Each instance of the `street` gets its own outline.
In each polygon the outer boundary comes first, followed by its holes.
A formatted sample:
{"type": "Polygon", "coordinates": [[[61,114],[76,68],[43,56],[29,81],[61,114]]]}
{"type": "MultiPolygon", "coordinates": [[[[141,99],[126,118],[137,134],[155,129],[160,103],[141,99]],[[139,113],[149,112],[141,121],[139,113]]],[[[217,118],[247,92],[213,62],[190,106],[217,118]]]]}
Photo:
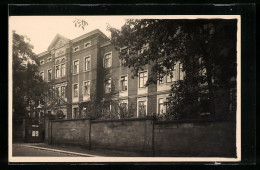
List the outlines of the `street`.
{"type": "Polygon", "coordinates": [[[67,157],[78,156],[76,155],[69,154],[57,152],[47,150],[43,150],[35,148],[26,147],[19,144],[13,144],[13,156],[25,156],[32,157],[30,156],[47,157],[67,157]]]}

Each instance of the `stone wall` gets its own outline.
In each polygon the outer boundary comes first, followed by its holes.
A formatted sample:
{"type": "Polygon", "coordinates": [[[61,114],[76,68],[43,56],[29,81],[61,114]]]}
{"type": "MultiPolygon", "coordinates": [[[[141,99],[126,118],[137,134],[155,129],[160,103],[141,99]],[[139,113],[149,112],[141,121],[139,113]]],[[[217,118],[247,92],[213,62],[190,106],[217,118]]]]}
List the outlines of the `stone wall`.
{"type": "Polygon", "coordinates": [[[177,121],[159,122],[155,121],[150,118],[141,118],[143,119],[131,118],[133,119],[115,120],[89,120],[85,119],[52,121],[48,123],[49,127],[46,136],[48,137],[51,144],[70,144],[91,149],[109,149],[125,151],[132,151],[140,153],[144,156],[174,156],[179,157],[183,156],[192,157],[236,157],[236,146],[235,123],[228,121],[205,120],[201,121],[177,121]]]}
{"type": "Polygon", "coordinates": [[[49,126],[51,126],[51,130],[49,133],[49,138],[51,135],[51,139],[50,143],[53,144],[69,144],[73,145],[87,147],[88,149],[89,143],[89,131],[90,133],[89,124],[90,126],[89,120],[79,119],[75,120],[67,120],[61,121],[59,120],[51,121],[51,123],[49,123],[49,126]]]}
{"type": "Polygon", "coordinates": [[[213,121],[215,122],[162,122],[154,124],[154,142],[155,154],[158,156],[173,156],[171,155],[182,157],[182,156],[201,157],[209,156],[218,157],[234,157],[236,154],[236,148],[235,144],[236,140],[235,133],[235,124],[227,121],[223,122],[213,121]]]}
{"type": "Polygon", "coordinates": [[[103,149],[115,149],[141,152],[150,155],[152,154],[152,120],[142,119],[130,119],[125,121],[123,120],[115,121],[117,120],[111,121],[91,121],[91,148],[96,149],[102,148],[103,149]]]}

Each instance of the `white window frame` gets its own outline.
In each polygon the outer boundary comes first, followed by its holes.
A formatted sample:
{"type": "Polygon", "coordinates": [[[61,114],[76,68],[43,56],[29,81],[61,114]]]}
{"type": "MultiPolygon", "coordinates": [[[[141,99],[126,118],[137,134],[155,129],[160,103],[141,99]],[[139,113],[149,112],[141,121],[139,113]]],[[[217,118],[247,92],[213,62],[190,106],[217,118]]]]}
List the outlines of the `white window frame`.
{"type": "Polygon", "coordinates": [[[105,89],[105,94],[108,94],[112,92],[112,78],[110,78],[106,80],[104,86],[105,84],[105,88],[104,91],[105,89]],[[107,83],[110,79],[110,92],[107,92],[106,90],[107,88],[106,87],[107,83]]]}
{"type": "Polygon", "coordinates": [[[126,75],[121,75],[120,78],[119,83],[120,87],[119,85],[120,90],[118,91],[123,92],[127,92],[128,90],[128,82],[129,82],[128,78],[128,74],[124,74],[126,75]],[[126,77],[127,79],[127,85],[126,83],[127,90],[122,90],[121,83],[121,82],[122,77],[126,77]]]}
{"type": "Polygon", "coordinates": [[[91,70],[91,55],[87,55],[89,56],[84,57],[84,72],[86,72],[91,70]],[[90,61],[89,68],[90,69],[86,69],[86,59],[89,58],[89,63],[90,61]]]}
{"type": "Polygon", "coordinates": [[[82,92],[83,96],[90,96],[90,93],[91,81],[89,80],[85,81],[83,81],[82,92]],[[85,83],[86,83],[89,82],[89,94],[84,94],[85,88],[85,83]]]}
{"type": "Polygon", "coordinates": [[[108,52],[104,54],[103,61],[103,66],[104,68],[108,68],[112,67],[112,57],[113,59],[112,55],[113,57],[112,51],[110,52],[108,52]],[[105,67],[105,59],[106,55],[109,55],[107,54],[111,54],[111,58],[109,59],[111,59],[110,66],[109,67],[105,67]]]}
{"type": "Polygon", "coordinates": [[[61,72],[60,64],[56,65],[55,66],[55,79],[56,79],[60,78],[61,74],[60,72],[61,72]],[[57,75],[57,67],[56,69],[57,65],[59,67],[59,71],[57,75]]]}
{"type": "Polygon", "coordinates": [[[64,85],[63,84],[60,88],[60,97],[62,98],[66,98],[66,86],[64,85]],[[64,96],[62,96],[62,87],[64,87],[64,96]]]}
{"type": "Polygon", "coordinates": [[[84,48],[88,48],[92,46],[91,41],[87,41],[89,42],[84,43],[84,48]],[[86,44],[90,44],[90,46],[86,47],[86,44]]]}
{"type": "Polygon", "coordinates": [[[62,63],[60,65],[60,77],[65,77],[66,75],[66,62],[62,63]],[[62,75],[62,65],[64,65],[64,75],[62,75]]]}
{"type": "Polygon", "coordinates": [[[49,83],[52,79],[52,69],[48,69],[47,72],[47,80],[49,83]],[[48,75],[49,71],[51,71],[51,77],[49,81],[48,77],[49,79],[49,73],[48,75]]]}
{"type": "Polygon", "coordinates": [[[45,71],[41,71],[40,74],[41,77],[43,81],[45,77],[44,72],[45,71]]]}
{"type": "Polygon", "coordinates": [[[166,94],[157,95],[157,103],[156,112],[157,114],[161,114],[159,111],[159,100],[162,99],[163,99],[163,113],[166,113],[167,111],[167,106],[164,104],[166,103],[168,98],[171,98],[171,95],[170,97],[168,93],[166,94]]]}
{"type": "Polygon", "coordinates": [[[73,63],[73,75],[79,74],[79,59],[75,60],[74,59],[72,65],[73,63]],[[74,64],[77,60],[78,62],[77,73],[75,73],[75,69],[74,64]]]}
{"type": "Polygon", "coordinates": [[[137,117],[139,117],[139,102],[140,102],[144,101],[146,105],[146,117],[147,115],[148,109],[147,111],[148,107],[148,101],[147,97],[144,98],[138,98],[137,101],[137,117]]]}
{"type": "Polygon", "coordinates": [[[79,46],[75,46],[74,48],[73,46],[73,52],[76,52],[80,50],[79,46]],[[75,51],[75,50],[77,47],[78,49],[75,51]]]}
{"type": "MultiPolygon", "coordinates": [[[[147,88],[149,86],[145,86],[146,83],[148,79],[148,70],[145,70],[138,72],[138,88],[141,89],[147,88]],[[140,87],[140,73],[145,73],[146,71],[147,74],[147,78],[145,79],[147,79],[145,83],[144,81],[143,87],[140,87]]],[[[143,78],[144,78],[144,77],[143,76],[143,78]]]]}
{"type": "Polygon", "coordinates": [[[72,87],[72,91],[73,95],[72,94],[73,98],[78,98],[79,96],[79,83],[74,83],[72,87]],[[77,91],[77,96],[75,96],[75,91],[74,86],[77,85],[78,93],[77,91]]]}

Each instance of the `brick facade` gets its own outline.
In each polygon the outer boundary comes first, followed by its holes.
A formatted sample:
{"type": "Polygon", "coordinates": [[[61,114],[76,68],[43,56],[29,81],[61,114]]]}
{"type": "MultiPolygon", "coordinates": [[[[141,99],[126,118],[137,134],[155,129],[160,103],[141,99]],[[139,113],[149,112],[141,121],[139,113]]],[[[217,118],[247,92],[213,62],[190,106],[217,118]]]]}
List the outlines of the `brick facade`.
{"type": "MultiPolygon", "coordinates": [[[[99,30],[95,30],[74,39],[70,40],[58,34],[51,43],[47,51],[38,55],[39,60],[45,62],[40,65],[40,72],[44,72],[44,79],[48,82],[48,70],[52,69],[52,74],[50,83],[56,88],[60,90],[62,86],[65,86],[65,97],[57,97],[63,99],[58,104],[52,101],[46,102],[46,112],[50,110],[52,114],[56,114],[57,110],[62,110],[65,114],[67,119],[76,118],[80,117],[84,108],[84,104],[92,100],[103,101],[108,100],[106,96],[110,96],[109,100],[122,100],[127,101],[128,106],[135,108],[134,115],[138,118],[138,101],[145,100],[147,105],[146,110],[147,115],[157,113],[158,108],[157,95],[160,94],[169,94],[170,90],[170,84],[165,84],[158,89],[158,85],[150,85],[145,88],[139,88],[139,82],[138,77],[132,79],[132,73],[130,69],[121,65],[121,61],[119,58],[118,52],[110,43],[108,38],[99,30]],[[120,91],[120,80],[121,76],[127,76],[127,91],[120,91]],[[111,66],[105,69],[105,56],[111,53],[112,59],[111,66]],[[107,79],[111,79],[111,91],[109,94],[105,94],[105,83],[107,79]],[[85,87],[83,87],[83,83],[90,80],[90,94],[88,95],[84,94],[85,87]],[[86,71],[86,57],[90,57],[90,69],[86,71]],[[65,64],[65,75],[62,75],[62,64],[65,64]],[[60,70],[59,74],[56,72],[57,66],[60,70]],[[77,94],[73,92],[77,90],[77,94]]],[[[148,71],[148,75],[151,74],[151,65],[146,65],[143,69],[148,71]]],[[[176,75],[178,75],[178,71],[176,71],[176,75]]]]}

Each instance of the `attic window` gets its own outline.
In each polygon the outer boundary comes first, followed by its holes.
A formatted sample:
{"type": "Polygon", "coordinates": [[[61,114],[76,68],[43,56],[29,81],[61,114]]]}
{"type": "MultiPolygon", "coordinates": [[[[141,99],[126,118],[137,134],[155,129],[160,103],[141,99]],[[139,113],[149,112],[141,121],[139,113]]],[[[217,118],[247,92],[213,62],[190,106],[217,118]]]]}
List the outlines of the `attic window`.
{"type": "Polygon", "coordinates": [[[43,65],[44,64],[44,60],[41,60],[40,63],[40,65],[43,65]]]}
{"type": "Polygon", "coordinates": [[[91,42],[89,41],[90,42],[86,42],[84,45],[85,49],[86,48],[91,46],[91,42]]]}
{"type": "Polygon", "coordinates": [[[75,46],[73,50],[74,52],[79,51],[79,46],[76,47],[75,46]]]}

